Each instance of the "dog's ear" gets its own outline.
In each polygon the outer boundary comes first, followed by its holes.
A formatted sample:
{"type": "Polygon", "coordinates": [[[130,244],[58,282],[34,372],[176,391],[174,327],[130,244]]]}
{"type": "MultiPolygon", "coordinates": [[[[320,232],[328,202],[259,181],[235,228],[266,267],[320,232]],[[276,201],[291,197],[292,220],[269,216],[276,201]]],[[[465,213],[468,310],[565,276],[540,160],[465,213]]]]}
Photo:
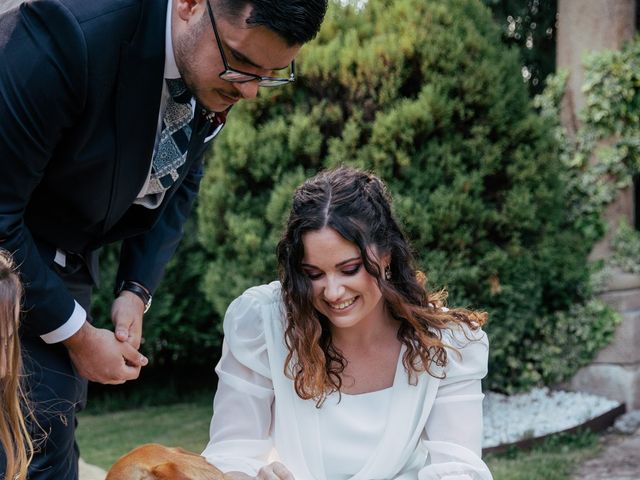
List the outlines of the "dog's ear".
{"type": "Polygon", "coordinates": [[[151,470],[154,480],[193,480],[189,477],[172,461],[168,461],[154,466],[151,470]]]}

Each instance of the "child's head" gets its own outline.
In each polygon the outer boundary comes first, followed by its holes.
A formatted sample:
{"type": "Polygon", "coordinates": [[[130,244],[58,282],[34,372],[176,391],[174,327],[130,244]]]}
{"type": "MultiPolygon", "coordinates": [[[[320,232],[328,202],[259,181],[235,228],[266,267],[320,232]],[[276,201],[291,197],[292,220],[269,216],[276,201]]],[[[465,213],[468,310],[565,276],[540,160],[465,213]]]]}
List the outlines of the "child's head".
{"type": "Polygon", "coordinates": [[[22,371],[22,366],[18,328],[22,290],[22,286],[11,257],[6,251],[0,249],[0,406],[0,449],[4,452],[5,462],[0,462],[0,477],[8,479],[24,479],[33,449],[27,430],[22,407],[26,408],[20,382],[22,371]],[[2,463],[5,463],[3,472],[2,463]]]}
{"type": "Polygon", "coordinates": [[[19,370],[20,358],[18,331],[18,325],[20,305],[20,301],[22,294],[22,287],[10,256],[6,251],[0,249],[0,370],[0,379],[6,379],[8,383],[11,377],[19,370]]]}

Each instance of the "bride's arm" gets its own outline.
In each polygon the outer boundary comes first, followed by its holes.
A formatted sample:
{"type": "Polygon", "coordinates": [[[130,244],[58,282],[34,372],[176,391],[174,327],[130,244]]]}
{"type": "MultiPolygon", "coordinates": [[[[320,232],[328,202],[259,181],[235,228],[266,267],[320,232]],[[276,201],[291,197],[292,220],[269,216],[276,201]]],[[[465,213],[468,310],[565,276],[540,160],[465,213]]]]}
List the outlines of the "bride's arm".
{"type": "Polygon", "coordinates": [[[274,392],[271,380],[263,328],[262,307],[254,298],[245,294],[237,299],[230,305],[224,320],[225,337],[221,359],[216,368],[219,380],[214,402],[214,411],[210,428],[210,441],[202,454],[208,462],[214,465],[223,472],[241,472],[249,477],[243,477],[238,473],[231,473],[231,478],[254,478],[261,468],[268,464],[268,458],[273,446],[271,432],[274,392]]]}
{"type": "Polygon", "coordinates": [[[460,356],[454,351],[448,350],[447,376],[441,382],[434,405],[429,415],[425,429],[425,445],[429,452],[429,464],[419,472],[419,480],[491,480],[492,476],[486,465],[481,459],[482,435],[482,401],[484,396],[481,389],[481,379],[487,374],[488,342],[485,334],[480,331],[474,333],[476,338],[463,346],[453,341],[453,345],[459,347],[460,356]]]}

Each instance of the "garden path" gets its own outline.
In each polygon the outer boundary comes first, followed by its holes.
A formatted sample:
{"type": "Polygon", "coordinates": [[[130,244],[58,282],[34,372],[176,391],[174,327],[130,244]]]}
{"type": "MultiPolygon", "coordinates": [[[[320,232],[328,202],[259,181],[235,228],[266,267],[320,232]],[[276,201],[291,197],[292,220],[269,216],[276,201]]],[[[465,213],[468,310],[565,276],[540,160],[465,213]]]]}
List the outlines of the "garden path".
{"type": "Polygon", "coordinates": [[[640,480],[640,428],[638,428],[633,435],[625,435],[617,433],[612,433],[604,435],[601,440],[603,443],[603,449],[599,456],[590,459],[583,463],[572,476],[573,480],[640,480]]]}

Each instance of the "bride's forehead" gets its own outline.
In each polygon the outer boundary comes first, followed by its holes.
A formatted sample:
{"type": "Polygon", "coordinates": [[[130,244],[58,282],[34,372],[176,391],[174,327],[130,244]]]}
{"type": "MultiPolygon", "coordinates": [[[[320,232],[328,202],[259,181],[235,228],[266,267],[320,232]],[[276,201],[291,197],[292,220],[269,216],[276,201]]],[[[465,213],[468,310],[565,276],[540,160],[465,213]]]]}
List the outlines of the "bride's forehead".
{"type": "Polygon", "coordinates": [[[304,248],[304,255],[305,259],[310,258],[321,259],[338,256],[359,254],[359,250],[356,244],[349,241],[342,236],[335,230],[329,227],[324,227],[323,229],[314,231],[306,232],[302,237],[304,248]]]}
{"type": "MultiPolygon", "coordinates": [[[[346,260],[361,259],[362,257],[361,251],[358,245],[344,238],[341,234],[331,227],[325,227],[319,230],[307,232],[302,236],[304,251],[303,263],[312,264],[318,266],[321,264],[328,265],[334,265],[346,260]]],[[[374,261],[378,255],[378,250],[374,245],[367,248],[367,256],[374,261]]]]}

